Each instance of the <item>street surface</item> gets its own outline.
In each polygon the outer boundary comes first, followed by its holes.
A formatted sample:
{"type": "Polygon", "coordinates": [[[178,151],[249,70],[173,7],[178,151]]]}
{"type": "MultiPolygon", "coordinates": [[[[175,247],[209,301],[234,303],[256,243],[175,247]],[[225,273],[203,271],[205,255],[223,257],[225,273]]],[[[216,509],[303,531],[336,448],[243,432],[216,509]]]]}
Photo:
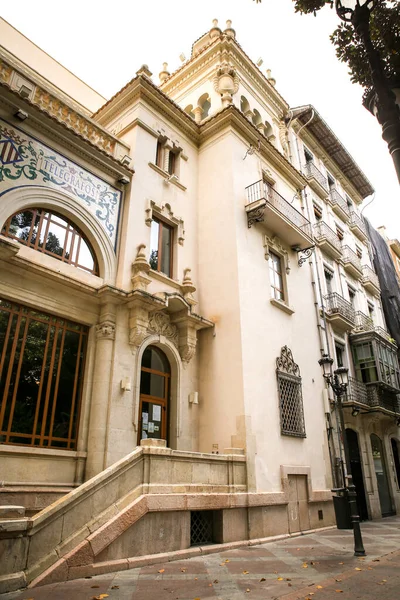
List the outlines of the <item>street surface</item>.
{"type": "Polygon", "coordinates": [[[272,542],[257,546],[248,546],[178,561],[166,562],[100,576],[44,586],[23,591],[0,595],[0,600],[90,600],[94,599],[127,600],[336,600],[400,600],[400,517],[391,517],[377,521],[362,523],[364,545],[368,556],[363,559],[353,557],[353,536],[351,531],[331,529],[272,542]]]}

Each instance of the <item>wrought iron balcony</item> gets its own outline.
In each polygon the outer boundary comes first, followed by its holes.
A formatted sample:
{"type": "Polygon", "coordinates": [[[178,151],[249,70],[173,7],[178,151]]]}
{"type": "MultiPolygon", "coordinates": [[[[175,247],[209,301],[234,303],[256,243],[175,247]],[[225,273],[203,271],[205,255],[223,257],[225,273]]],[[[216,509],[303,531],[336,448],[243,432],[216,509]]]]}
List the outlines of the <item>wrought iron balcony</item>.
{"type": "Polygon", "coordinates": [[[373,296],[380,296],[380,287],[379,280],[375,272],[367,265],[362,265],[362,272],[363,275],[362,279],[362,283],[366,290],[370,292],[373,296]]]}
{"type": "Polygon", "coordinates": [[[367,232],[365,224],[363,220],[355,211],[351,211],[350,216],[350,221],[349,226],[351,231],[364,243],[368,238],[367,232]]]}
{"type": "Polygon", "coordinates": [[[369,407],[369,401],[367,387],[363,382],[357,380],[356,378],[349,376],[349,382],[344,403],[352,403],[352,404],[356,403],[369,407]]]}
{"type": "Polygon", "coordinates": [[[374,411],[382,409],[382,412],[388,413],[399,414],[400,408],[399,396],[395,390],[386,389],[380,382],[368,383],[366,384],[353,377],[349,377],[349,382],[345,398],[343,402],[344,406],[349,405],[355,408],[359,405],[362,410],[369,410],[374,411]]]}
{"type": "Polygon", "coordinates": [[[329,201],[332,207],[332,209],[343,221],[348,222],[350,219],[350,214],[349,209],[345,200],[344,199],[335,188],[331,188],[329,194],[329,201]]]}
{"type": "Polygon", "coordinates": [[[318,245],[325,254],[336,260],[340,259],[342,256],[342,247],[336,233],[323,221],[320,221],[313,226],[314,238],[318,245]]]}
{"type": "Polygon", "coordinates": [[[325,296],[325,306],[327,319],[331,322],[332,326],[338,331],[343,332],[354,329],[356,322],[356,314],[352,305],[339,294],[335,292],[325,296]]]}
{"type": "Polygon", "coordinates": [[[395,340],[391,337],[390,333],[383,328],[379,326],[376,326],[374,329],[376,333],[397,348],[397,345],[395,340]]]}
{"type": "Polygon", "coordinates": [[[347,270],[350,275],[356,279],[362,279],[363,275],[361,261],[357,255],[349,246],[345,245],[346,246],[342,246],[343,252],[342,260],[345,270],[347,270]]]}
{"type": "Polygon", "coordinates": [[[372,319],[359,310],[355,314],[356,317],[355,322],[355,331],[370,331],[374,330],[375,327],[372,319]]]}
{"type": "Polygon", "coordinates": [[[265,181],[261,180],[246,188],[247,196],[247,201],[246,210],[249,228],[255,223],[260,222],[264,223],[266,227],[274,233],[284,242],[289,246],[301,250],[315,246],[312,236],[312,228],[310,222],[294,207],[265,181]]]}
{"type": "Polygon", "coordinates": [[[303,169],[305,175],[309,182],[309,184],[315,192],[323,197],[326,197],[329,191],[329,186],[327,178],[323,175],[312,161],[310,161],[305,164],[303,169]]]}

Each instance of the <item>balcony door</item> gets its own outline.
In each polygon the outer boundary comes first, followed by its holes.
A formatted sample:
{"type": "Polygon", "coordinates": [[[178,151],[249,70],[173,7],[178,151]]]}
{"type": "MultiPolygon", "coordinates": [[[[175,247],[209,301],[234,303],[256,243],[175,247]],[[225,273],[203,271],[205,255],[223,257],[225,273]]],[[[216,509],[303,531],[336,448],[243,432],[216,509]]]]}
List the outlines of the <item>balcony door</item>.
{"type": "Polygon", "coordinates": [[[141,370],[140,393],[139,421],[138,434],[138,444],[140,444],[140,440],[149,438],[156,439],[166,439],[168,444],[167,434],[168,426],[168,411],[170,388],[170,382],[171,372],[170,365],[166,356],[160,349],[154,346],[149,346],[144,352],[142,359],[141,370]]]}

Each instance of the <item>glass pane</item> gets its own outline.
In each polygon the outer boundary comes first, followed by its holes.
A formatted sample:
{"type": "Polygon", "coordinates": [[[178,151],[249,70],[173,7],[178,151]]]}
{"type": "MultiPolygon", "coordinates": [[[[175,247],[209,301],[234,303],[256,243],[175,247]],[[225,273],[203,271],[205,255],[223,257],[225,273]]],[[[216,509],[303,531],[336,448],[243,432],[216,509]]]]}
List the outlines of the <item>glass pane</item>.
{"type": "Polygon", "coordinates": [[[165,377],[153,373],[149,373],[145,371],[142,371],[141,378],[140,393],[146,395],[154,396],[164,398],[165,394],[165,377]]]}
{"type": "Polygon", "coordinates": [[[11,223],[9,229],[9,233],[13,236],[15,236],[22,240],[28,240],[29,232],[31,228],[33,217],[33,211],[25,211],[12,216],[11,223]]]}
{"type": "Polygon", "coordinates": [[[161,253],[161,258],[160,271],[171,277],[171,252],[172,236],[172,232],[171,228],[163,224],[162,227],[162,231],[161,244],[162,248],[161,253]]]}
{"type": "Polygon", "coordinates": [[[158,222],[153,220],[151,224],[150,252],[150,256],[149,261],[151,268],[158,271],[158,249],[159,231],[159,227],[160,227],[158,222]]]}
{"type": "Polygon", "coordinates": [[[159,371],[165,373],[170,373],[170,368],[169,363],[167,358],[163,352],[157,348],[150,346],[145,350],[142,359],[142,366],[151,369],[159,371]]]}
{"type": "Polygon", "coordinates": [[[149,402],[142,402],[141,427],[141,438],[144,439],[148,438],[159,439],[161,438],[162,431],[162,427],[163,409],[161,405],[149,402]]]}
{"type": "Polygon", "coordinates": [[[62,227],[51,222],[49,228],[46,240],[46,244],[45,247],[46,251],[59,256],[62,256],[64,246],[66,231],[65,227],[62,227]]]}
{"type": "Polygon", "coordinates": [[[95,270],[94,269],[94,262],[92,254],[87,243],[81,238],[78,258],[77,263],[80,266],[91,271],[95,270]]]}

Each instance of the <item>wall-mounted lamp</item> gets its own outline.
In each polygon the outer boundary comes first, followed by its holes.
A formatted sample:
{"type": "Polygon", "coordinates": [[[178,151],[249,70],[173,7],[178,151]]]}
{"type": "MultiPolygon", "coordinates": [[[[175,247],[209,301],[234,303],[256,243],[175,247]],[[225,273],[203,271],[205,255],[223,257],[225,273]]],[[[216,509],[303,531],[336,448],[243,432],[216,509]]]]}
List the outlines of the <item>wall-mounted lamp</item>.
{"type": "Polygon", "coordinates": [[[28,117],[28,113],[27,113],[21,109],[17,109],[17,110],[14,114],[15,117],[22,121],[26,120],[28,117]]]}
{"type": "Polygon", "coordinates": [[[199,403],[198,398],[198,393],[197,391],[195,392],[191,392],[189,395],[189,403],[192,404],[197,404],[199,403]]]}
{"type": "Polygon", "coordinates": [[[121,390],[126,391],[131,391],[131,379],[128,377],[126,377],[121,380],[121,390]]]}

